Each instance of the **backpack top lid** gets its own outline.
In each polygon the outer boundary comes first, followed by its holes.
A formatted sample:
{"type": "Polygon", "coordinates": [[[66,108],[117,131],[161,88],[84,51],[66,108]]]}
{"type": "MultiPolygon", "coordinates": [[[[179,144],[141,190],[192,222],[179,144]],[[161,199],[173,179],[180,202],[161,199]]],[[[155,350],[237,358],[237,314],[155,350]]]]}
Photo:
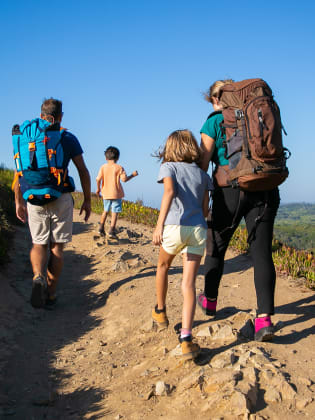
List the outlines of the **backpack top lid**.
{"type": "Polygon", "coordinates": [[[223,86],[220,90],[219,96],[220,104],[222,105],[223,109],[229,107],[240,109],[253,98],[259,96],[272,96],[272,91],[268,84],[264,80],[259,78],[253,79],[247,79],[242,81],[230,83],[223,86]]]}
{"type": "Polygon", "coordinates": [[[20,126],[20,132],[30,138],[36,139],[44,131],[51,125],[48,121],[38,118],[32,120],[31,121],[27,120],[20,126]]]}

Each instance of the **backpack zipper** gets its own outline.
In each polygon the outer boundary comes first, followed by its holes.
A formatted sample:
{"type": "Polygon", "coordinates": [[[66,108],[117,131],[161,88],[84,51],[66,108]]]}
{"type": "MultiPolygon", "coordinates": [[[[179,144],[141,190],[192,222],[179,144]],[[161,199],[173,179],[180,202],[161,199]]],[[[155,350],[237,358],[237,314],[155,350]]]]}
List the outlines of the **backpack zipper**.
{"type": "MultiPolygon", "coordinates": [[[[249,119],[247,112],[247,109],[250,104],[259,99],[264,98],[269,98],[266,96],[259,96],[253,99],[248,103],[244,109],[244,112],[247,124],[249,139],[253,138],[252,137],[250,130],[249,119]]],[[[269,100],[271,99],[266,99],[269,100]]]]}

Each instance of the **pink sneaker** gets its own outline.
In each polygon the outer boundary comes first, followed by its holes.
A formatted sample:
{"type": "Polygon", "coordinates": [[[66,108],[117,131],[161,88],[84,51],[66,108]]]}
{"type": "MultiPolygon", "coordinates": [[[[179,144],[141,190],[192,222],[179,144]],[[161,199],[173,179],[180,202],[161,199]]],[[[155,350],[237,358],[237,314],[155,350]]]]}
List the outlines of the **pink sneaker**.
{"type": "Polygon", "coordinates": [[[217,300],[213,301],[208,300],[204,294],[200,294],[197,298],[197,302],[201,309],[206,315],[211,316],[215,316],[216,312],[217,300]]]}
{"type": "Polygon", "coordinates": [[[266,341],[270,341],[273,339],[274,335],[274,327],[271,321],[270,316],[265,317],[256,318],[255,321],[255,338],[254,336],[255,341],[261,341],[259,342],[266,341]]]}

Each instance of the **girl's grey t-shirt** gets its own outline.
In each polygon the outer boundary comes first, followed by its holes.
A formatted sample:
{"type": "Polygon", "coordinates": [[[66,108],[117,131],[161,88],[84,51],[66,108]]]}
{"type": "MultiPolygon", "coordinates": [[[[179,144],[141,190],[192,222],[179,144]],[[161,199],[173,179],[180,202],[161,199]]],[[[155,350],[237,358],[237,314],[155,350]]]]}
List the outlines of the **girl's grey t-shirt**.
{"type": "Polygon", "coordinates": [[[198,167],[196,163],[176,162],[164,162],[160,168],[157,182],[162,183],[165,177],[171,177],[173,181],[175,194],[164,224],[169,225],[201,226],[207,228],[207,224],[203,215],[203,208],[202,208],[205,191],[213,190],[213,184],[209,175],[198,167]]]}

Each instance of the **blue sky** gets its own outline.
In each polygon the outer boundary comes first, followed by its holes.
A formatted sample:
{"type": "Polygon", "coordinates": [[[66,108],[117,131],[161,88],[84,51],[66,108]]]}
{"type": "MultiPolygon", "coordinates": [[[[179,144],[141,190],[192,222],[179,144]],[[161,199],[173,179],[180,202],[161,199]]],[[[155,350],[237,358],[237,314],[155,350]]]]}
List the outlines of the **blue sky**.
{"type": "MultiPolygon", "coordinates": [[[[269,83],[280,106],[283,123],[289,135],[283,139],[286,147],[291,150],[292,156],[288,162],[290,178],[280,187],[282,202],[315,202],[314,172],[315,152],[315,139],[313,126],[315,103],[315,31],[314,27],[315,5],[313,1],[230,1],[221,2],[205,1],[158,1],[56,0],[49,5],[47,1],[2,0],[0,4],[1,63],[0,68],[2,105],[0,119],[1,163],[13,169],[11,134],[13,124],[37,117],[43,98],[56,97],[64,102],[64,125],[78,137],[84,150],[84,157],[91,174],[93,191],[98,170],[104,162],[103,152],[108,145],[116,145],[121,151],[120,163],[124,166],[128,174],[137,169],[140,175],[125,185],[126,200],[142,199],[147,206],[159,207],[163,188],[156,183],[159,164],[151,155],[174,129],[185,128],[191,129],[199,141],[199,131],[210,110],[209,104],[203,100],[202,94],[216,79],[231,78],[238,80],[260,76],[269,83]]],[[[80,186],[73,166],[71,172],[80,186]]]]}

